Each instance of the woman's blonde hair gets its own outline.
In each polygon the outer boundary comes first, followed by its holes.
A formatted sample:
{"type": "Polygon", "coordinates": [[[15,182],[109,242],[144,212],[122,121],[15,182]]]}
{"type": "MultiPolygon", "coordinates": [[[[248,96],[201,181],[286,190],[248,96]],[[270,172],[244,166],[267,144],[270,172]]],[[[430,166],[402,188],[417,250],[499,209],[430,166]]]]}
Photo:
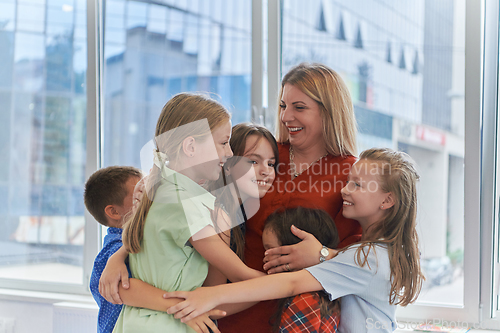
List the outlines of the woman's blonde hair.
{"type": "Polygon", "coordinates": [[[394,205],[388,209],[386,215],[383,219],[367,229],[364,236],[366,240],[361,242],[357,252],[357,262],[362,267],[367,261],[367,255],[376,243],[385,243],[388,247],[391,271],[391,280],[390,303],[405,306],[415,301],[420,293],[424,277],[421,271],[418,244],[418,237],[416,229],[417,201],[417,183],[419,176],[409,156],[405,153],[396,151],[386,148],[371,148],[360,153],[359,160],[374,161],[379,169],[377,175],[382,192],[393,194],[394,205]]]}
{"type": "MultiPolygon", "coordinates": [[[[209,138],[212,131],[226,122],[230,120],[230,114],[222,104],[204,95],[191,93],[180,93],[171,98],[164,106],[158,120],[155,132],[155,140],[157,151],[167,155],[167,160],[171,162],[177,160],[181,152],[183,140],[190,136],[197,140],[204,140],[209,138]],[[203,119],[208,120],[209,130],[205,123],[203,119]],[[191,126],[182,126],[189,124],[191,126]]],[[[140,252],[146,218],[155,196],[157,189],[160,185],[161,171],[155,164],[147,179],[146,188],[146,192],[141,201],[136,211],[127,222],[124,227],[123,236],[123,242],[128,251],[132,253],[140,252]]]]}
{"type": "MultiPolygon", "coordinates": [[[[313,64],[301,63],[291,69],[283,78],[281,85],[278,103],[280,106],[285,84],[290,84],[301,90],[305,94],[318,103],[322,117],[323,127],[323,137],[328,153],[337,156],[356,156],[357,152],[356,143],[357,128],[353,106],[349,91],[342,78],[333,69],[321,64],[313,64]]],[[[282,123],[278,114],[277,120],[276,133],[277,141],[283,143],[288,142],[289,136],[286,126],[282,123]]]]}

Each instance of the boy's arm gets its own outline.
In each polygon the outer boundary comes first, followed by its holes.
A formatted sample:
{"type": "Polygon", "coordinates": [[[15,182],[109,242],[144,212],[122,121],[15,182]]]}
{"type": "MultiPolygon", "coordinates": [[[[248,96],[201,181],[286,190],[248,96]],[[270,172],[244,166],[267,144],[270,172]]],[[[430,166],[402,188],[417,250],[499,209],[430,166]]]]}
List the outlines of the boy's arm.
{"type": "Polygon", "coordinates": [[[119,286],[119,293],[122,300],[123,304],[136,307],[145,308],[153,310],[166,312],[169,307],[177,304],[183,300],[179,298],[163,299],[164,291],[138,279],[130,278],[129,281],[129,288],[125,290],[121,284],[119,286]]]}
{"type": "MultiPolygon", "coordinates": [[[[130,278],[129,281],[130,285],[129,289],[124,289],[120,284],[119,292],[123,301],[123,304],[131,306],[150,309],[152,310],[166,312],[168,308],[185,300],[181,298],[170,298],[166,299],[162,297],[166,292],[138,279],[130,278]]],[[[258,303],[256,302],[246,302],[248,303],[227,304],[217,307],[229,315],[242,311],[258,303]]],[[[223,317],[224,316],[220,316],[216,319],[223,317]]]]}
{"type": "Polygon", "coordinates": [[[191,292],[174,292],[166,293],[164,297],[184,298],[184,301],[170,308],[167,312],[172,314],[175,313],[175,318],[180,319],[184,322],[193,318],[222,304],[239,303],[283,298],[306,292],[318,291],[323,289],[320,283],[306,270],[302,270],[297,272],[286,273],[275,275],[270,275],[241,282],[205,288],[199,288],[191,292]]]}
{"type": "Polygon", "coordinates": [[[99,293],[109,302],[115,304],[121,304],[123,303],[118,292],[118,285],[122,282],[121,284],[124,289],[128,289],[129,285],[128,283],[129,275],[125,262],[128,256],[128,252],[124,246],[123,246],[112,255],[111,255],[106,264],[106,266],[101,275],[99,283],[99,293]]]}
{"type": "MultiPolygon", "coordinates": [[[[166,312],[168,308],[179,303],[183,300],[179,298],[164,299],[163,297],[164,291],[138,279],[130,278],[129,281],[130,285],[129,289],[124,289],[120,284],[119,288],[119,292],[123,301],[126,305],[159,311],[166,312]]],[[[185,323],[198,333],[208,332],[207,327],[210,327],[214,333],[220,333],[220,332],[209,317],[220,318],[224,317],[226,313],[224,311],[217,309],[203,314],[185,323]]]]}

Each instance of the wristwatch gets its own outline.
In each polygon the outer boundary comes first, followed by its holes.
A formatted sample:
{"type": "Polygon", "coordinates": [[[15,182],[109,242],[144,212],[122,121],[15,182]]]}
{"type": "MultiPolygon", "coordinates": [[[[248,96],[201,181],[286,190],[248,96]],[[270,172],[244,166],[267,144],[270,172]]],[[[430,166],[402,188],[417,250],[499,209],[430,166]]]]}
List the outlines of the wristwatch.
{"type": "Polygon", "coordinates": [[[319,259],[320,263],[324,262],[327,258],[329,254],[329,249],[325,246],[324,245],[320,251],[320,257],[319,259]]]}

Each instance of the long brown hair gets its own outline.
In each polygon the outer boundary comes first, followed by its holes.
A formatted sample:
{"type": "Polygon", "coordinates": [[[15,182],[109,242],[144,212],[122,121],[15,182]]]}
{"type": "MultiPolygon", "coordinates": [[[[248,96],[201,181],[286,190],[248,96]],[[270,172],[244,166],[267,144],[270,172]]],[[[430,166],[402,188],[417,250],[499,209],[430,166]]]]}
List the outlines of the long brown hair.
{"type": "MultiPolygon", "coordinates": [[[[282,246],[298,244],[301,240],[291,232],[291,226],[293,225],[302,230],[312,234],[321,244],[329,248],[336,248],[339,243],[339,238],[336,226],[330,215],[325,210],[299,207],[288,209],[279,209],[273,213],[267,218],[264,230],[270,230],[276,235],[279,242],[282,246]]],[[[320,314],[322,318],[330,316],[335,312],[340,312],[340,299],[330,301],[329,296],[323,291],[319,291],[319,296],[320,314]]],[[[278,332],[280,327],[281,317],[286,307],[292,300],[294,296],[278,300],[277,310],[272,318],[273,330],[278,332]]]]}
{"type": "MultiPolygon", "coordinates": [[[[266,128],[262,126],[250,123],[240,123],[232,127],[232,134],[230,140],[230,146],[233,153],[233,157],[229,158],[225,164],[221,175],[218,180],[208,183],[206,188],[210,191],[216,190],[224,187],[224,190],[217,196],[216,203],[216,208],[213,215],[215,219],[218,215],[218,211],[223,203],[224,209],[233,223],[237,220],[237,215],[241,203],[237,202],[233,196],[227,185],[233,183],[236,188],[236,184],[228,172],[232,167],[236,165],[240,157],[244,156],[247,140],[249,137],[254,135],[269,142],[273,150],[274,156],[276,161],[275,166],[275,172],[277,172],[278,160],[278,148],[276,140],[270,131],[266,128]]],[[[243,260],[244,258],[244,236],[241,227],[237,226],[231,229],[231,246],[238,256],[243,260]]],[[[260,139],[254,144],[257,145],[260,139]]],[[[250,150],[252,150],[256,147],[251,147],[250,150]]],[[[220,229],[216,231],[220,232],[220,229]]]]}
{"type": "MultiPolygon", "coordinates": [[[[323,123],[323,137],[328,153],[334,156],[356,156],[357,152],[356,143],[357,126],[352,102],[349,91],[342,78],[332,69],[325,65],[313,63],[314,64],[302,63],[290,69],[288,73],[283,77],[279,94],[278,105],[280,105],[285,84],[290,84],[296,87],[309,97],[318,103],[323,123]]],[[[277,117],[276,134],[277,142],[284,143],[289,141],[289,135],[286,127],[281,121],[279,113],[277,117]]]]}
{"type": "MultiPolygon", "coordinates": [[[[203,140],[207,138],[213,130],[230,120],[230,115],[224,106],[218,102],[204,95],[189,93],[180,93],[171,98],[164,106],[158,120],[155,132],[155,140],[157,151],[167,155],[167,161],[176,161],[179,157],[182,147],[182,143],[184,139],[190,136],[198,140],[203,140]],[[209,130],[203,124],[203,122],[196,122],[205,118],[208,122],[209,130]],[[195,124],[186,129],[186,127],[178,128],[187,124],[195,124]]],[[[132,253],[140,252],[146,218],[155,197],[156,192],[160,184],[161,170],[155,164],[147,180],[146,187],[146,192],[141,201],[134,215],[129,219],[124,228],[123,235],[123,242],[128,251],[132,253]]]]}
{"type": "Polygon", "coordinates": [[[374,250],[374,246],[378,243],[384,243],[388,246],[391,274],[390,304],[405,306],[415,301],[420,293],[424,277],[421,271],[418,244],[418,237],[416,229],[417,199],[416,185],[419,176],[409,156],[405,153],[396,151],[386,148],[374,148],[363,151],[358,159],[376,162],[378,169],[378,178],[382,191],[386,193],[392,193],[395,202],[383,219],[368,228],[364,236],[366,240],[361,242],[356,252],[357,262],[361,267],[367,263],[367,257],[370,250],[374,250]]]}

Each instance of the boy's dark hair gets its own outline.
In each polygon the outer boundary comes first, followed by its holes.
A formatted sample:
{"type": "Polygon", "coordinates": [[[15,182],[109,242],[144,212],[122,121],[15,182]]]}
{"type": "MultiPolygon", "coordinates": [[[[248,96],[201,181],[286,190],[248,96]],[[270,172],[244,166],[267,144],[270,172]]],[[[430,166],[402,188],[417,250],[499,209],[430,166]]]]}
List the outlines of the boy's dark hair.
{"type": "MultiPolygon", "coordinates": [[[[298,228],[311,234],[323,245],[333,249],[337,247],[339,243],[339,238],[336,226],[332,218],[326,211],[319,209],[315,209],[301,207],[286,209],[281,208],[274,212],[267,218],[264,230],[268,229],[274,232],[282,246],[297,244],[302,240],[291,233],[291,226],[293,225],[298,228]]],[[[330,316],[335,312],[340,312],[340,304],[339,300],[330,301],[328,296],[324,291],[320,291],[319,296],[320,314],[322,318],[330,316]]],[[[282,315],[285,309],[294,297],[289,297],[278,301],[277,311],[272,318],[273,331],[278,332],[282,315]]]]}
{"type": "Polygon", "coordinates": [[[132,167],[111,166],[96,171],[90,176],[85,185],[84,194],[84,202],[86,207],[89,212],[96,220],[96,221],[105,226],[108,226],[108,223],[105,212],[105,207],[109,205],[122,205],[127,193],[126,182],[132,177],[142,178],[142,174],[139,169],[132,167]]]}

